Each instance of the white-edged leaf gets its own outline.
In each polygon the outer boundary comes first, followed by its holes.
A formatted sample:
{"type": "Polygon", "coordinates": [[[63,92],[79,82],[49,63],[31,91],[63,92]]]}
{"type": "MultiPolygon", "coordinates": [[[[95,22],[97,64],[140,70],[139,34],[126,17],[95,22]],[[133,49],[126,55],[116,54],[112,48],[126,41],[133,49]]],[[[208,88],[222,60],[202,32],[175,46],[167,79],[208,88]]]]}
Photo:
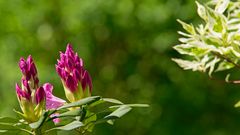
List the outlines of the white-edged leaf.
{"type": "Polygon", "coordinates": [[[201,62],[195,61],[184,60],[180,59],[172,58],[173,61],[176,62],[179,66],[185,70],[190,70],[190,69],[194,71],[205,71],[205,69],[201,62]]]}
{"type": "Polygon", "coordinates": [[[196,33],[195,30],[193,26],[182,21],[178,19],[177,21],[178,21],[187,32],[193,35],[197,34],[196,33]]]}
{"type": "Polygon", "coordinates": [[[218,2],[215,8],[215,11],[221,14],[224,13],[224,12],[227,8],[230,2],[229,0],[218,0],[218,2]]]}
{"type": "Polygon", "coordinates": [[[207,12],[205,7],[196,1],[197,7],[198,8],[197,11],[199,16],[206,21],[207,21],[208,16],[207,18],[207,12]]]}

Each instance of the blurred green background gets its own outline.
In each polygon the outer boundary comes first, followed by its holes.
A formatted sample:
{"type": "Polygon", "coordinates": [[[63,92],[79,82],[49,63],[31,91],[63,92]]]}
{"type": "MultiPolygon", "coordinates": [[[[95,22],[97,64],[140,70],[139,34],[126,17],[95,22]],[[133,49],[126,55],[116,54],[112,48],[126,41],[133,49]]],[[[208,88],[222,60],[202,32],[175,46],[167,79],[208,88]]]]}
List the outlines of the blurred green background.
{"type": "MultiPolygon", "coordinates": [[[[0,114],[6,116],[17,116],[12,112],[13,108],[19,109],[18,103],[15,94],[15,83],[20,82],[21,76],[18,66],[18,61],[21,56],[26,58],[30,53],[35,60],[39,73],[40,83],[51,82],[55,87],[54,92],[57,96],[65,98],[60,80],[55,71],[55,66],[56,60],[59,56],[59,51],[65,49],[67,43],[72,43],[74,48],[84,60],[86,68],[91,74],[93,81],[93,95],[116,98],[126,103],[147,103],[152,106],[147,109],[135,109],[130,113],[121,119],[113,126],[106,124],[98,125],[92,134],[101,135],[213,135],[236,135],[240,134],[239,130],[240,122],[240,111],[232,106],[240,99],[240,86],[227,84],[214,80],[210,80],[208,76],[201,73],[181,70],[175,63],[171,61],[171,57],[182,57],[171,48],[179,43],[177,31],[182,29],[180,25],[176,22],[177,18],[197,25],[200,21],[197,15],[194,0],[37,0],[0,0],[0,98],[0,114]]],[[[235,71],[238,76],[240,72],[235,71]]]]}

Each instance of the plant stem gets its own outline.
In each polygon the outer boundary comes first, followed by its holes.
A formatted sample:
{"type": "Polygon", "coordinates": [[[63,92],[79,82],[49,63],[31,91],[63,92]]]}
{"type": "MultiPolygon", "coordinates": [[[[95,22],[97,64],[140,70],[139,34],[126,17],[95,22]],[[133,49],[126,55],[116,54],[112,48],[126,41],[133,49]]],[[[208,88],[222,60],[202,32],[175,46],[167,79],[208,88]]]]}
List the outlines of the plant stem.
{"type": "Polygon", "coordinates": [[[235,67],[240,68],[240,65],[236,63],[229,58],[223,55],[221,55],[221,54],[216,52],[212,52],[212,54],[213,54],[221,59],[225,60],[230,63],[234,65],[235,67]]]}

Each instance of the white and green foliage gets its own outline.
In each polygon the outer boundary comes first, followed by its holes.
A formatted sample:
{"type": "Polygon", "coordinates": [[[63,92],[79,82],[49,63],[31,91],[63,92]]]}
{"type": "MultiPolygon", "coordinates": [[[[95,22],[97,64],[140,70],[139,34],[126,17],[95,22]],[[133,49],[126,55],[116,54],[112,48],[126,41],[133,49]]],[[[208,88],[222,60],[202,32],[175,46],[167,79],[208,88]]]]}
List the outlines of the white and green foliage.
{"type": "Polygon", "coordinates": [[[182,43],[173,47],[181,54],[186,55],[190,58],[188,60],[178,59],[174,58],[173,60],[181,67],[186,70],[191,70],[195,71],[208,72],[209,76],[214,72],[221,71],[229,69],[240,66],[240,5],[240,1],[236,2],[233,2],[229,0],[213,0],[208,3],[204,5],[197,2],[196,1],[198,14],[201,18],[203,23],[196,26],[184,22],[179,20],[178,21],[182,26],[185,32],[178,32],[181,36],[178,40],[182,43]]]}

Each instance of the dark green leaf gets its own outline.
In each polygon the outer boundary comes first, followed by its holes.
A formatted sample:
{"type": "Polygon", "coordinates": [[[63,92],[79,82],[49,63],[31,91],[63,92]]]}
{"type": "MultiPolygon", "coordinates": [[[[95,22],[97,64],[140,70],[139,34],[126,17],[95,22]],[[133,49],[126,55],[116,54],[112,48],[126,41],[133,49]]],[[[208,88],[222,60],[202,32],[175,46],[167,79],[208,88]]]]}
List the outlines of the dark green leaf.
{"type": "Polygon", "coordinates": [[[78,107],[82,105],[90,104],[97,101],[101,99],[101,97],[99,96],[95,96],[91,97],[85,98],[75,102],[64,105],[59,108],[58,109],[58,110],[63,109],[74,107],[78,107]]]}
{"type": "Polygon", "coordinates": [[[75,129],[80,127],[83,126],[83,123],[79,121],[74,121],[64,126],[56,127],[46,131],[46,133],[51,131],[54,130],[66,130],[67,131],[75,129]]]}
{"type": "Polygon", "coordinates": [[[0,130],[18,130],[19,128],[15,126],[11,123],[6,123],[0,122],[0,130]]]}
{"type": "Polygon", "coordinates": [[[58,116],[58,117],[62,117],[73,116],[79,116],[81,113],[81,109],[73,109],[75,110],[71,110],[63,113],[58,116]]]}
{"type": "Polygon", "coordinates": [[[19,122],[19,120],[15,118],[9,117],[0,117],[0,122],[9,123],[15,123],[19,122]]]}

